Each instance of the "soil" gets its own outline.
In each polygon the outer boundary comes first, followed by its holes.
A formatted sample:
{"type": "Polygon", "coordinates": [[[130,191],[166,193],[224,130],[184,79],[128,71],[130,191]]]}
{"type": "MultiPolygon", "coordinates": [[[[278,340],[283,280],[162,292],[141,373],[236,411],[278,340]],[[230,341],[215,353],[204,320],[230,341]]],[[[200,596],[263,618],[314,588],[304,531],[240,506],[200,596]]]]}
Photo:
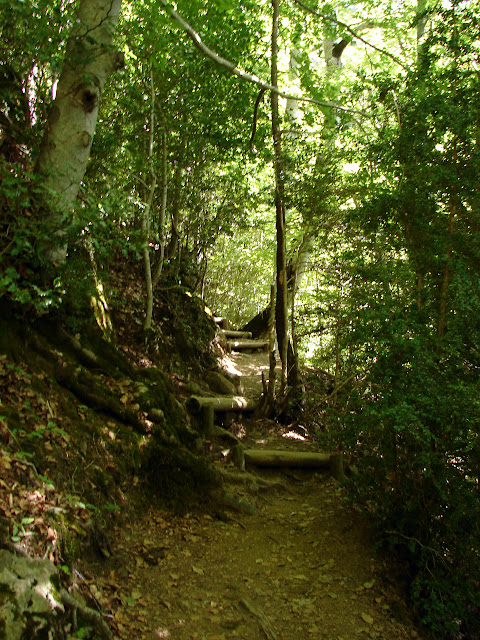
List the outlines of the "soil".
{"type": "MultiPolygon", "coordinates": [[[[428,638],[407,608],[392,563],[374,551],[373,541],[366,517],[348,503],[343,488],[327,474],[303,471],[248,471],[254,488],[255,478],[270,481],[264,491],[247,489],[247,485],[235,485],[235,494],[255,506],[255,515],[226,510],[210,515],[192,513],[180,516],[152,507],[145,513],[117,527],[110,542],[115,554],[111,558],[92,564],[80,564],[77,579],[90,584],[90,590],[104,610],[110,611],[117,639],[231,640],[291,640],[373,638],[389,639],[428,638]]],[[[307,436],[280,430],[273,423],[250,420],[231,426],[250,446],[315,450],[315,444],[307,436]]],[[[248,355],[233,354],[224,364],[226,369],[241,374],[246,395],[258,393],[261,387],[259,372],[269,364],[265,353],[248,355]]],[[[209,453],[223,472],[234,472],[226,450],[211,442],[209,453]]]]}

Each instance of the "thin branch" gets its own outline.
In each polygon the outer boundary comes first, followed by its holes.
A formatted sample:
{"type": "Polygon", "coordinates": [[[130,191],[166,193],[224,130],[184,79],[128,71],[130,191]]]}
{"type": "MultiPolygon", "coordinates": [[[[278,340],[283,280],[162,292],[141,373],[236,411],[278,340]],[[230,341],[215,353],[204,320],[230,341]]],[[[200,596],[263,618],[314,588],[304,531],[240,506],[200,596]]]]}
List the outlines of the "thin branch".
{"type": "Polygon", "coordinates": [[[252,132],[251,137],[249,143],[249,148],[253,150],[253,145],[256,133],[257,127],[257,122],[259,105],[262,100],[266,90],[266,89],[261,88],[256,100],[254,108],[253,120],[252,127],[252,132]]]}
{"type": "Polygon", "coordinates": [[[285,99],[289,99],[311,103],[318,105],[322,107],[330,108],[370,118],[373,114],[355,109],[348,108],[338,104],[326,101],[321,101],[313,98],[302,96],[294,96],[283,91],[262,80],[257,76],[248,73],[236,67],[233,63],[214,52],[204,44],[199,34],[176,12],[169,6],[167,0],[159,0],[159,2],[165,9],[171,18],[177,22],[185,31],[192,41],[195,47],[204,55],[218,65],[226,69],[234,75],[245,81],[252,83],[285,99]]]}
{"type": "Polygon", "coordinates": [[[389,535],[401,537],[402,538],[414,542],[420,546],[420,547],[429,551],[445,562],[445,559],[439,551],[435,549],[420,542],[418,538],[406,535],[398,531],[388,530],[384,532],[389,535]]]}
{"type": "Polygon", "coordinates": [[[307,5],[301,0],[291,0],[296,4],[306,11],[313,15],[322,19],[333,23],[345,30],[349,33],[356,39],[380,53],[388,57],[405,70],[407,71],[410,69],[392,54],[387,51],[372,44],[366,40],[345,23],[331,16],[313,9],[307,5]]]}

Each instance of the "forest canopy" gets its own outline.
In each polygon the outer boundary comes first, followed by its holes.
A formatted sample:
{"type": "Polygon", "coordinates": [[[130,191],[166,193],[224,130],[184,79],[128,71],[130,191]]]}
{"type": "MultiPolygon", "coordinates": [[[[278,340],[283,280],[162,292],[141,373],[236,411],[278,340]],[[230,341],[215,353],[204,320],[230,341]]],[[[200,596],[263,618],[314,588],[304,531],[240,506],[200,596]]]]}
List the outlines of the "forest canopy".
{"type": "Polygon", "coordinates": [[[283,401],[292,388],[300,389],[302,366],[329,375],[334,389],[349,379],[348,401],[333,403],[315,437],[354,459],[359,472],[351,484],[352,495],[373,516],[381,543],[397,550],[409,565],[411,600],[439,638],[460,632],[478,638],[480,411],[480,236],[479,147],[480,125],[480,4],[476,1],[359,2],[191,0],[170,4],[163,0],[0,0],[0,297],[27,316],[67,313],[78,326],[90,313],[81,301],[100,294],[110,300],[109,272],[122,264],[141,264],[145,296],[139,314],[145,333],[161,325],[154,298],[161,288],[178,287],[200,297],[216,314],[229,317],[240,328],[269,306],[271,285],[275,285],[277,342],[283,370],[277,401],[283,401]]]}

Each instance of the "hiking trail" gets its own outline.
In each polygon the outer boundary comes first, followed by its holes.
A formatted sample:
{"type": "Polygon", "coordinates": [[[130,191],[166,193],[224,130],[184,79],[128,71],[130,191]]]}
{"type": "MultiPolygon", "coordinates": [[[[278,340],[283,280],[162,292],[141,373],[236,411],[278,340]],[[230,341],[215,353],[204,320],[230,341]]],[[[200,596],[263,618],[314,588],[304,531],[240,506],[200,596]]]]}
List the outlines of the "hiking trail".
{"type": "MultiPolygon", "coordinates": [[[[235,470],[227,455],[228,450],[211,442],[210,454],[239,499],[253,505],[254,513],[220,511],[216,516],[192,514],[177,516],[167,511],[151,507],[146,514],[117,528],[112,544],[116,554],[106,561],[87,567],[94,574],[95,596],[105,608],[115,611],[116,638],[146,640],[169,638],[173,640],[350,640],[356,638],[402,639],[426,637],[411,617],[388,561],[373,551],[373,542],[365,517],[346,502],[343,487],[326,472],[313,470],[265,469],[244,475],[245,482],[239,481],[240,471],[235,470]]],[[[246,418],[230,423],[230,428],[248,447],[316,451],[316,444],[306,436],[286,432],[270,421],[246,418]]],[[[223,361],[225,370],[241,377],[243,392],[247,398],[258,397],[262,389],[261,371],[268,373],[268,354],[262,351],[250,353],[232,351],[223,361]]]]}

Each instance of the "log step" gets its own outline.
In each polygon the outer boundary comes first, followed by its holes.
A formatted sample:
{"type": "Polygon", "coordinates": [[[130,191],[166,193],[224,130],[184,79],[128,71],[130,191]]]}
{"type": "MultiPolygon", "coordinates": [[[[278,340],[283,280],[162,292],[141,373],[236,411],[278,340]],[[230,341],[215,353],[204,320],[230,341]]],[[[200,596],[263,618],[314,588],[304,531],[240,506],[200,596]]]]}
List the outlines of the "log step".
{"type": "Polygon", "coordinates": [[[261,340],[245,340],[240,339],[236,340],[228,340],[227,343],[231,350],[235,351],[248,350],[246,349],[256,350],[260,349],[267,350],[269,342],[261,340]]]}
{"type": "Polygon", "coordinates": [[[252,333],[247,331],[241,331],[231,330],[225,329],[227,330],[223,330],[223,334],[224,334],[226,338],[232,338],[251,339],[252,337],[252,333]]]}
{"type": "Polygon", "coordinates": [[[186,406],[189,411],[194,414],[199,414],[206,407],[212,407],[215,412],[229,412],[233,411],[237,412],[253,412],[257,407],[258,403],[256,400],[248,399],[242,396],[224,397],[205,397],[192,395],[186,402],[186,406]]]}
{"type": "Polygon", "coordinates": [[[230,323],[229,323],[228,319],[223,317],[216,316],[215,315],[214,320],[218,327],[222,329],[228,329],[230,323]]]}
{"type": "Polygon", "coordinates": [[[260,467],[279,467],[313,469],[318,468],[330,468],[332,455],[328,453],[304,452],[285,450],[248,449],[244,451],[245,462],[260,467]]]}

